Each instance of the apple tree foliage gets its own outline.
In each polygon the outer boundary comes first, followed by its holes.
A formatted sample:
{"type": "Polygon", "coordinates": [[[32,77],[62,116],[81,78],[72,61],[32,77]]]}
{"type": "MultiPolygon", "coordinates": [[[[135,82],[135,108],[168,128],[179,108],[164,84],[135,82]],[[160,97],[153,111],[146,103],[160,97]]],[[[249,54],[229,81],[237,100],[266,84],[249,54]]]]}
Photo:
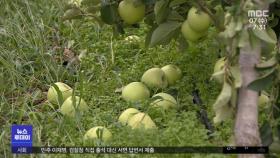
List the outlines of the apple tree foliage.
{"type": "MultiPolygon", "coordinates": [[[[257,1],[249,0],[239,0],[235,1],[227,0],[124,0],[132,2],[134,6],[145,5],[145,15],[143,18],[144,23],[149,26],[149,30],[146,34],[145,43],[146,47],[153,47],[157,45],[167,45],[173,40],[177,42],[180,49],[185,50],[189,44],[196,43],[186,40],[182,34],[181,28],[188,15],[189,10],[193,7],[198,8],[198,12],[203,12],[209,15],[211,19],[213,28],[217,31],[216,39],[220,44],[220,49],[225,53],[225,65],[220,71],[213,73],[212,78],[222,78],[222,90],[213,106],[216,115],[214,119],[214,123],[218,123],[235,114],[237,105],[239,104],[238,92],[241,87],[260,92],[265,91],[269,92],[270,102],[270,110],[266,112],[269,119],[261,126],[261,137],[264,145],[269,145],[273,142],[273,138],[280,138],[280,44],[279,38],[280,32],[280,0],[257,1]],[[242,80],[242,75],[247,75],[240,72],[240,51],[246,47],[248,44],[253,48],[260,46],[261,52],[261,59],[259,63],[255,65],[255,69],[259,76],[245,86],[242,80]],[[266,9],[269,9],[269,17],[267,17],[267,22],[266,29],[260,28],[251,29],[249,21],[248,12],[251,10],[265,9],[265,5],[267,5],[266,9]],[[278,36],[278,40],[273,34],[275,31],[278,36]],[[265,48],[270,47],[270,49],[265,48]]],[[[78,19],[86,17],[91,18],[100,25],[111,25],[114,33],[114,35],[123,34],[126,27],[131,27],[140,28],[139,22],[131,25],[125,23],[120,16],[118,11],[118,7],[122,0],[71,0],[75,3],[69,3],[65,8],[65,12],[62,18],[64,20],[78,19]]],[[[197,40],[200,42],[207,36],[204,36],[197,40]]],[[[255,23],[264,23],[262,20],[255,23]]]]}

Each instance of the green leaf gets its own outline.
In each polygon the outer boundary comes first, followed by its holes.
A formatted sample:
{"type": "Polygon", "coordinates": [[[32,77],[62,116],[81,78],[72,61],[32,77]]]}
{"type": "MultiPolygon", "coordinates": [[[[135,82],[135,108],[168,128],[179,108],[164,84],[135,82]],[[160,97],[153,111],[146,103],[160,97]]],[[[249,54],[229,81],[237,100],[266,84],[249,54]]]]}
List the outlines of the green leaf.
{"type": "Polygon", "coordinates": [[[215,124],[219,123],[225,120],[230,117],[233,112],[233,107],[229,104],[231,100],[233,94],[231,93],[233,92],[232,88],[230,84],[226,82],[224,82],[222,90],[220,93],[213,106],[214,112],[215,110],[215,116],[213,120],[215,124]]]}
{"type": "Polygon", "coordinates": [[[118,13],[117,10],[117,5],[114,3],[107,3],[107,1],[103,0],[101,4],[100,14],[101,18],[102,19],[104,23],[111,25],[117,22],[118,19],[117,18],[118,13]]]}
{"type": "MultiPolygon", "coordinates": [[[[274,100],[276,100],[275,104],[272,106],[273,116],[275,120],[278,119],[278,121],[280,118],[280,97],[278,94],[278,97],[274,100]]],[[[277,129],[278,127],[279,140],[280,138],[280,121],[279,120],[278,122],[277,127],[278,125],[277,129]]],[[[278,91],[280,90],[279,88],[278,91]]]]}
{"type": "Polygon", "coordinates": [[[157,24],[159,24],[165,21],[167,18],[170,11],[169,6],[168,8],[169,2],[169,0],[160,0],[156,2],[154,7],[155,17],[157,24]]]}
{"type": "Polygon", "coordinates": [[[230,38],[234,37],[235,34],[236,36],[237,31],[235,30],[237,26],[237,23],[232,19],[229,23],[229,24],[225,26],[227,28],[222,32],[220,33],[220,37],[221,36],[225,38],[230,38]]]}
{"type": "Polygon", "coordinates": [[[103,136],[104,129],[103,128],[99,128],[96,130],[97,138],[101,140],[102,140],[103,136]]]}
{"type": "Polygon", "coordinates": [[[257,46],[261,44],[260,42],[261,40],[257,37],[255,36],[252,30],[247,31],[249,32],[249,39],[251,47],[255,48],[257,46]]]}
{"type": "Polygon", "coordinates": [[[63,104],[63,97],[62,93],[59,89],[59,88],[56,84],[52,83],[51,86],[54,87],[54,88],[58,95],[58,99],[59,107],[63,104]]]}
{"type": "Polygon", "coordinates": [[[149,13],[151,14],[146,15],[144,21],[147,25],[153,26],[155,24],[154,20],[155,22],[155,14],[153,13],[149,13]]]}
{"type": "Polygon", "coordinates": [[[272,127],[271,126],[269,123],[270,122],[265,121],[261,127],[260,129],[260,133],[262,142],[262,145],[267,146],[269,146],[273,141],[272,127]]]}
{"type": "Polygon", "coordinates": [[[156,0],[143,0],[143,1],[146,5],[150,5],[155,4],[156,0]]]}
{"type": "Polygon", "coordinates": [[[223,121],[224,121],[232,116],[233,112],[233,108],[229,105],[227,104],[223,106],[218,109],[215,110],[215,116],[213,120],[214,124],[217,124],[222,122],[223,121]]]}
{"type": "Polygon", "coordinates": [[[256,67],[257,70],[265,70],[269,69],[273,67],[277,64],[277,61],[275,57],[272,57],[272,58],[265,62],[257,64],[256,67]]]}
{"type": "Polygon", "coordinates": [[[255,36],[264,41],[270,43],[275,44],[276,42],[276,40],[271,37],[270,36],[266,30],[257,29],[253,29],[253,32],[255,36]]]}
{"type": "Polygon", "coordinates": [[[273,13],[278,16],[280,16],[280,10],[279,9],[275,9],[274,11],[273,9],[273,13]]]}
{"type": "Polygon", "coordinates": [[[232,88],[230,84],[226,82],[224,82],[222,90],[219,95],[218,97],[213,105],[213,107],[215,111],[220,108],[227,105],[229,102],[231,98],[232,94],[232,88]]]}
{"type": "Polygon", "coordinates": [[[215,9],[215,15],[217,23],[219,27],[220,28],[224,28],[225,19],[225,15],[224,10],[221,5],[213,5],[217,7],[213,8],[215,9]]]}
{"type": "Polygon", "coordinates": [[[152,34],[151,41],[149,46],[152,47],[156,45],[171,39],[174,35],[176,31],[180,28],[181,24],[180,22],[173,22],[169,21],[171,22],[166,22],[161,24],[156,28],[152,34]]]}
{"type": "Polygon", "coordinates": [[[277,18],[275,18],[269,22],[269,26],[273,28],[274,27],[278,25],[279,21],[279,19],[277,18]]]}
{"type": "Polygon", "coordinates": [[[274,75],[276,71],[277,70],[273,69],[271,70],[264,75],[253,81],[248,85],[248,88],[252,90],[259,91],[263,90],[267,87],[271,85],[272,85],[273,80],[275,75],[274,75]]]}
{"type": "Polygon", "coordinates": [[[169,5],[169,7],[174,7],[185,3],[189,1],[187,0],[172,0],[169,5]]]}
{"type": "Polygon", "coordinates": [[[170,21],[179,21],[183,22],[185,20],[184,17],[183,17],[176,11],[171,11],[167,18],[169,22],[170,21]]]}
{"type": "Polygon", "coordinates": [[[240,88],[242,84],[242,79],[239,66],[232,66],[231,68],[230,66],[230,71],[232,76],[234,79],[234,84],[235,88],[240,88]]]}
{"type": "Polygon", "coordinates": [[[155,26],[153,26],[148,32],[146,35],[145,40],[145,47],[148,48],[151,42],[152,35],[154,31],[157,27],[155,26]]]}
{"type": "Polygon", "coordinates": [[[225,69],[223,69],[221,70],[216,72],[212,74],[211,78],[209,79],[212,80],[213,80],[213,79],[220,83],[223,83],[224,81],[224,79],[225,69]]]}
{"type": "Polygon", "coordinates": [[[280,141],[280,123],[278,123],[277,128],[277,132],[278,138],[280,141]]]}

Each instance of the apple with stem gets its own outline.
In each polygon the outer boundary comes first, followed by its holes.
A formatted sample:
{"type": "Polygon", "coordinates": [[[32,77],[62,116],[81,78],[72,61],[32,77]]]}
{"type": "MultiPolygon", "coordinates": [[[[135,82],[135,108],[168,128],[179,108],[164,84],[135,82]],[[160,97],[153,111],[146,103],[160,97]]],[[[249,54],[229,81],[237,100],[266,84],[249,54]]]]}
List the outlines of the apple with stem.
{"type": "Polygon", "coordinates": [[[120,2],[118,8],[118,12],[121,18],[125,23],[130,24],[134,24],[141,21],[144,17],[145,15],[145,5],[141,2],[135,3],[135,1],[131,0],[124,0],[120,2]]]}
{"type": "Polygon", "coordinates": [[[201,10],[196,9],[198,8],[192,7],[188,12],[187,19],[189,23],[189,25],[192,29],[193,30],[197,32],[203,32],[208,31],[206,30],[210,27],[211,21],[211,19],[209,15],[201,10]]]}

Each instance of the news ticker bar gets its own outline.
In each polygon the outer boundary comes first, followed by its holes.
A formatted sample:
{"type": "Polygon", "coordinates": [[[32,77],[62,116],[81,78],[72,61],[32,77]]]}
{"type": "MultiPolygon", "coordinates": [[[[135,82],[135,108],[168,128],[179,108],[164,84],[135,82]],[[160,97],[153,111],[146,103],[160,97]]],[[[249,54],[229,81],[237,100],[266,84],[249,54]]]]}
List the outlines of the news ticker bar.
{"type": "Polygon", "coordinates": [[[268,154],[269,152],[269,148],[267,147],[237,147],[233,146],[221,147],[14,147],[16,146],[12,147],[12,153],[23,154],[29,154],[33,153],[40,154],[154,154],[158,153],[165,154],[172,154],[193,153],[206,153],[229,154],[268,154]]]}

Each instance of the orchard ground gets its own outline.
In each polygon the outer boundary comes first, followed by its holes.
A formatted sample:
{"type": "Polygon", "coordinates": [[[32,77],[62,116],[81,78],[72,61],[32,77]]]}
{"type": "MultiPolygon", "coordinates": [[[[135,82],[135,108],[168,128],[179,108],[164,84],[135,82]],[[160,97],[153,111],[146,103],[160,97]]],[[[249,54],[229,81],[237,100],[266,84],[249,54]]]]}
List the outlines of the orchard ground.
{"type": "MultiPolygon", "coordinates": [[[[214,65],[219,56],[218,44],[213,40],[215,32],[211,27],[207,36],[203,42],[197,42],[183,52],[179,51],[177,45],[172,41],[170,45],[144,49],[144,42],[147,29],[144,23],[140,23],[140,28],[125,28],[126,33],[116,38],[112,38],[113,34],[111,28],[107,26],[100,27],[91,19],[62,22],[60,18],[63,14],[63,2],[52,0],[48,1],[39,0],[35,2],[24,0],[17,0],[13,1],[5,0],[0,2],[0,94],[0,157],[12,157],[10,150],[10,128],[12,124],[33,124],[33,146],[84,146],[83,137],[86,131],[95,126],[104,126],[112,132],[113,138],[110,143],[104,145],[117,146],[218,146],[229,145],[232,134],[233,119],[219,125],[215,125],[215,131],[211,139],[208,139],[207,131],[196,115],[199,107],[192,102],[192,91],[197,88],[200,92],[202,101],[206,106],[209,118],[212,120],[214,116],[212,106],[221,88],[219,84],[210,80],[214,65]],[[179,104],[179,109],[165,112],[151,109],[148,101],[141,104],[130,104],[120,98],[121,94],[115,91],[131,82],[140,81],[143,73],[150,68],[164,66],[169,64],[175,64],[183,71],[183,78],[173,86],[162,91],[174,95],[179,104]],[[76,93],[86,101],[90,109],[85,115],[73,119],[65,117],[56,109],[52,108],[46,100],[46,93],[50,84],[58,81],[63,82],[75,88],[76,93]],[[132,130],[128,127],[120,125],[117,121],[120,113],[129,107],[133,107],[149,114],[159,128],[155,131],[132,130]],[[88,50],[81,62],[75,62],[67,66],[66,60],[74,53],[79,54],[85,50],[88,50]],[[128,43],[123,39],[130,35],[136,35],[141,38],[140,47],[128,43]]],[[[236,157],[232,155],[227,156],[214,154],[207,155],[201,154],[180,154],[170,155],[155,154],[151,155],[39,155],[33,157],[215,157],[236,157]]],[[[22,157],[32,157],[28,154],[22,157]]]]}

